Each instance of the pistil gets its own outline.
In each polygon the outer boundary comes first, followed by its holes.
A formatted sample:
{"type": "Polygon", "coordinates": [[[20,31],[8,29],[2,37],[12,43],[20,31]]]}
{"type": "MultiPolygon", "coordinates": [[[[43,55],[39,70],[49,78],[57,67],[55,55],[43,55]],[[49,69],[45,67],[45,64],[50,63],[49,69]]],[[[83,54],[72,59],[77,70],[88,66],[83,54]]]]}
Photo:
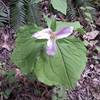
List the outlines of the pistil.
{"type": "Polygon", "coordinates": [[[50,39],[54,40],[55,38],[56,40],[56,36],[55,32],[51,32],[50,35],[50,39]]]}

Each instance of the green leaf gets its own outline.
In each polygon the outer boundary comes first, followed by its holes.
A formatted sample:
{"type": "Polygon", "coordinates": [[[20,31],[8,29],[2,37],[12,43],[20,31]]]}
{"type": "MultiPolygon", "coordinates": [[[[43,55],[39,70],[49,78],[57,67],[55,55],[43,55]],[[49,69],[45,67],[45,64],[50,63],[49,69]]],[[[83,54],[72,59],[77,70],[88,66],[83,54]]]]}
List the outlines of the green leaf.
{"type": "Polygon", "coordinates": [[[70,26],[74,27],[74,30],[76,30],[80,28],[82,28],[82,27],[79,22],[80,21],[70,22],[66,22],[58,21],[57,24],[57,30],[59,30],[61,28],[66,27],[70,27],[70,26]]]}
{"type": "Polygon", "coordinates": [[[66,0],[51,0],[51,3],[54,8],[55,9],[61,12],[66,15],[67,4],[66,0]]]}
{"type": "Polygon", "coordinates": [[[81,74],[86,64],[86,50],[83,44],[80,40],[76,39],[66,39],[58,41],[57,40],[58,50],[55,56],[53,57],[49,57],[48,55],[44,61],[40,56],[40,58],[37,62],[35,69],[35,73],[38,79],[39,80],[44,83],[50,85],[62,85],[68,88],[69,88],[73,87],[76,83],[76,81],[80,78],[80,74],[81,74]]]}
{"type": "MultiPolygon", "coordinates": [[[[74,27],[74,30],[78,30],[84,28],[80,25],[79,21],[72,22],[68,22],[56,21],[56,29],[58,32],[61,28],[66,27],[70,27],[70,26],[74,27]]],[[[52,23],[52,19],[51,19],[46,16],[44,16],[45,19],[47,23],[48,27],[50,27],[52,23]]]]}
{"type": "Polygon", "coordinates": [[[17,32],[16,47],[13,52],[11,58],[14,63],[19,67],[21,68],[24,73],[28,73],[31,72],[34,66],[34,60],[36,60],[36,56],[38,55],[38,51],[40,50],[40,45],[38,44],[39,45],[35,45],[35,41],[32,37],[32,33],[33,33],[39,30],[36,26],[35,28],[32,24],[32,26],[27,26],[21,27],[19,31],[17,32]]]}

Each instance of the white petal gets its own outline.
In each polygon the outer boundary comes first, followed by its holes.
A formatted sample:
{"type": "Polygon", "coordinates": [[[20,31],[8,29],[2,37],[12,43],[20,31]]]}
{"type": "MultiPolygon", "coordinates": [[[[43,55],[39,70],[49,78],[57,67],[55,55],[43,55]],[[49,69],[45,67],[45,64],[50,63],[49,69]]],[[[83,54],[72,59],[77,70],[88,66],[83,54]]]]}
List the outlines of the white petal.
{"type": "Polygon", "coordinates": [[[40,31],[33,34],[32,37],[36,38],[37,39],[49,39],[50,37],[50,33],[53,31],[49,28],[45,28],[47,29],[44,29],[40,31]]]}
{"type": "Polygon", "coordinates": [[[60,31],[56,33],[57,39],[60,39],[65,38],[72,34],[73,32],[73,27],[66,27],[60,30],[60,31]]]}
{"type": "Polygon", "coordinates": [[[49,39],[47,42],[46,53],[51,56],[54,56],[57,50],[55,49],[57,49],[56,46],[56,41],[54,40],[49,39]]]}

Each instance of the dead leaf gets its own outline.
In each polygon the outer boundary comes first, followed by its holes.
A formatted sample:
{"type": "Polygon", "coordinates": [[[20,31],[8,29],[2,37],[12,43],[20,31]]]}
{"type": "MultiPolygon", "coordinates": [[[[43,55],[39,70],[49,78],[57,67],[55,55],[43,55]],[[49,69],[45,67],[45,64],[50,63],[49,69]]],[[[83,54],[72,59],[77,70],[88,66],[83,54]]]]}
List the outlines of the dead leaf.
{"type": "Polygon", "coordinates": [[[96,25],[99,26],[100,26],[100,16],[96,21],[96,25]]]}
{"type": "Polygon", "coordinates": [[[88,40],[92,40],[96,38],[99,33],[100,32],[96,30],[94,31],[88,32],[84,35],[83,36],[84,39],[90,41],[88,40]]]}

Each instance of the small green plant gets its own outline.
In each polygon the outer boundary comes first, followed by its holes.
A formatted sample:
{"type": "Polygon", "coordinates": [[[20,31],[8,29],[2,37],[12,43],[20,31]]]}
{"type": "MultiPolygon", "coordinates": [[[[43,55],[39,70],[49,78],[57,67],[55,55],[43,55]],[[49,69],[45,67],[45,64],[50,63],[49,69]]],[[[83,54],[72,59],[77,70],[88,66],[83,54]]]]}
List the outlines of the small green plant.
{"type": "MultiPolygon", "coordinates": [[[[30,25],[31,26],[27,26],[21,27],[17,33],[16,46],[12,54],[12,60],[15,64],[21,68],[22,72],[26,74],[32,72],[35,74],[37,79],[42,82],[49,85],[64,86],[68,88],[69,88],[73,87],[76,83],[76,81],[80,78],[80,74],[81,74],[85,66],[87,60],[86,57],[86,49],[81,41],[82,40],[77,39],[73,37],[66,38],[71,31],[71,35],[72,33],[72,28],[63,29],[58,32],[59,33],[62,35],[63,33],[68,35],[59,40],[58,41],[54,34],[52,34],[52,32],[50,28],[44,29],[41,32],[41,28],[37,26],[33,25],[34,26],[30,25]],[[51,41],[52,39],[56,39],[56,48],[55,47],[52,43],[55,43],[51,41]],[[46,41],[47,37],[48,39],[49,43],[46,41]],[[47,35],[51,34],[51,36],[50,37],[47,35]],[[50,38],[51,40],[49,41],[50,38]],[[46,46],[47,43],[47,48],[46,46]],[[56,54],[55,52],[56,50],[56,54]],[[52,37],[53,36],[55,37],[52,37]]],[[[68,22],[64,22],[63,28],[65,24],[65,28],[68,22]]],[[[57,23],[56,29],[52,29],[56,31],[57,27],[60,25],[57,23]]],[[[56,25],[56,24],[50,24],[52,25],[56,25]]],[[[74,23],[72,26],[74,27],[74,23]]],[[[82,27],[78,27],[78,28],[78,29],[82,27]]],[[[73,29],[77,30],[77,28],[73,29]]],[[[52,26],[50,26],[51,28],[53,27],[52,26]]],[[[57,35],[57,32],[53,32],[56,33],[57,35]]],[[[59,29],[61,29],[60,26],[59,29]]]]}
{"type": "Polygon", "coordinates": [[[51,0],[51,3],[55,10],[56,9],[58,11],[59,11],[64,14],[66,15],[67,5],[67,1],[65,0],[60,1],[62,0],[51,0]]]}
{"type": "Polygon", "coordinates": [[[0,99],[1,100],[5,100],[3,98],[8,99],[12,91],[13,87],[11,88],[12,85],[16,83],[15,75],[16,74],[12,71],[3,70],[2,73],[0,71],[0,76],[1,74],[3,78],[2,78],[0,83],[3,88],[2,87],[3,91],[2,89],[0,93],[0,98],[1,98],[3,99],[0,99]],[[5,87],[2,85],[5,84],[5,87]],[[5,82],[7,83],[4,83],[5,82]],[[7,85],[7,86],[6,87],[6,85],[7,85]]]}

